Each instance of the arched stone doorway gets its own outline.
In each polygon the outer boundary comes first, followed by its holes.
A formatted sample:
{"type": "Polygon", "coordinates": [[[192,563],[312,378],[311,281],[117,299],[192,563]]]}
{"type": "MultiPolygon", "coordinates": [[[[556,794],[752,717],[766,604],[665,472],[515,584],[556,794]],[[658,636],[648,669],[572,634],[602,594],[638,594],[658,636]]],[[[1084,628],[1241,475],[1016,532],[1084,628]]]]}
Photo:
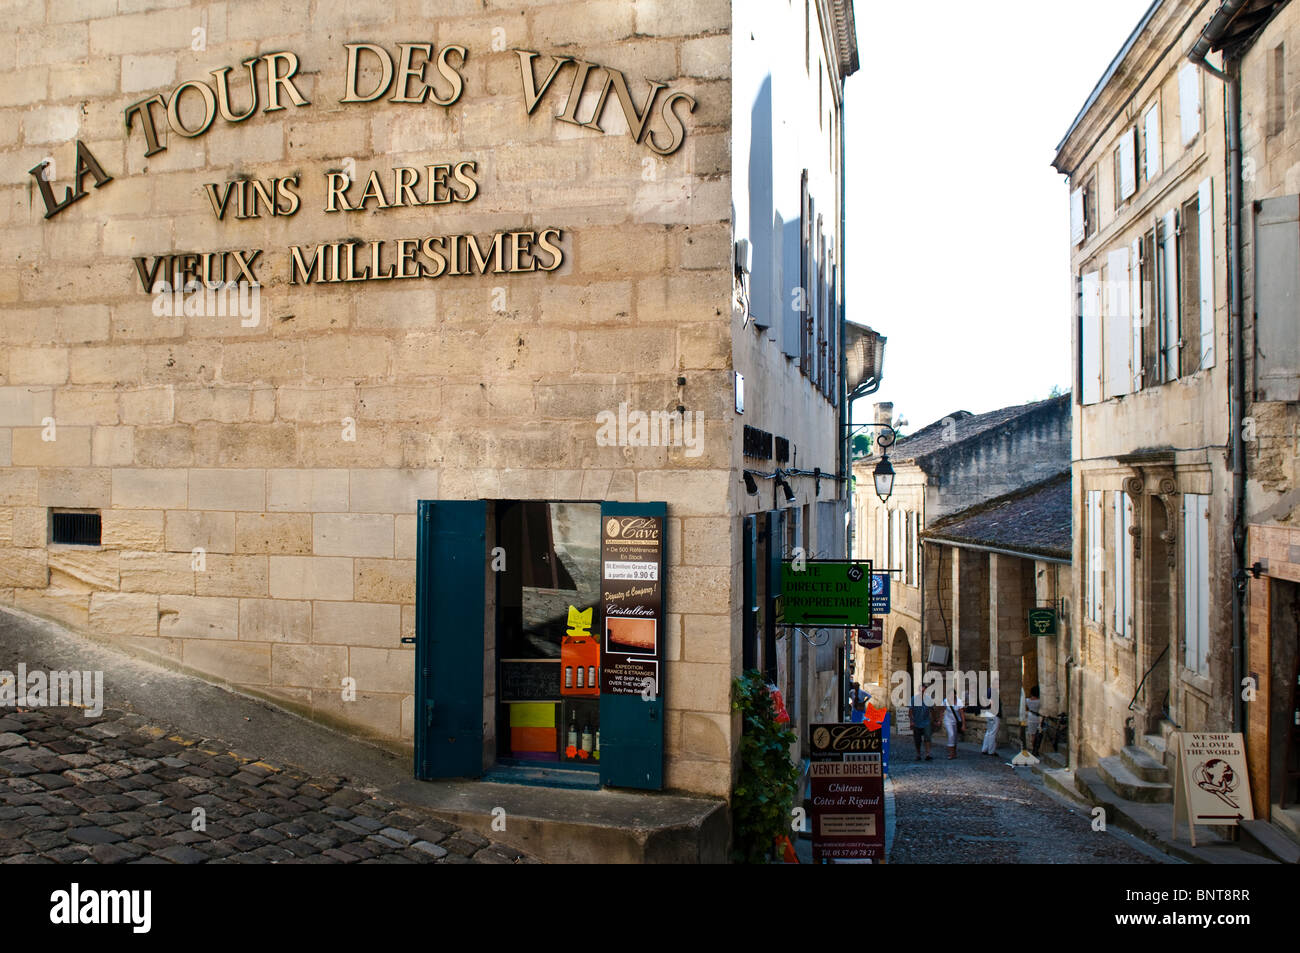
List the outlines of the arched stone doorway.
{"type": "MultiPolygon", "coordinates": [[[[910,640],[905,630],[900,627],[893,634],[891,643],[889,672],[885,676],[892,692],[893,686],[897,684],[896,672],[905,672],[909,680],[913,678],[912,659],[912,650],[910,640]]],[[[915,690],[909,687],[907,696],[910,700],[910,693],[915,690]]]]}

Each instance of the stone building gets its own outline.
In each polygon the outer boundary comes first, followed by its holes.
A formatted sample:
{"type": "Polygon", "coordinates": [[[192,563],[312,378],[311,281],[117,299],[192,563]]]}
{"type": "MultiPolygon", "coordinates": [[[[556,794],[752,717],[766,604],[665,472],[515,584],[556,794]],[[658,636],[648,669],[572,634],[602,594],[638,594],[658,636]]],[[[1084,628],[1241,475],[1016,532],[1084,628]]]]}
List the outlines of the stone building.
{"type": "MultiPolygon", "coordinates": [[[[1208,14],[1199,4],[1161,1],[1151,6],[1107,69],[1059,144],[1053,166],[1070,178],[1071,266],[1078,290],[1073,327],[1076,407],[1073,428],[1074,561],[1073,628],[1077,633],[1070,716],[1075,767],[1091,766],[1131,748],[1129,760],[1162,759],[1171,730],[1226,730],[1232,723],[1231,605],[1232,477],[1229,458],[1226,181],[1223,96],[1218,81],[1186,58],[1208,14]]],[[[1120,781],[1134,776],[1130,769],[1113,764],[1120,781]]]]}
{"type": "Polygon", "coordinates": [[[878,456],[855,462],[855,555],[873,560],[873,570],[890,573],[890,611],[884,618],[881,648],[855,647],[855,667],[875,696],[890,697],[893,673],[938,670],[992,671],[991,658],[997,657],[1005,710],[1013,715],[1018,704],[1022,658],[1036,643],[1026,640],[1028,607],[1056,600],[1060,565],[1070,563],[1055,547],[1059,530],[1049,527],[1037,535],[1008,536],[983,514],[1007,506],[1037,514],[1042,506],[1037,490],[1049,489],[1046,498],[1053,501],[1061,490],[1060,476],[1069,466],[1070,401],[1068,395],[976,415],[959,410],[901,439],[887,452],[896,474],[892,494],[883,503],[875,494],[872,476],[878,456]]]}
{"type": "Polygon", "coordinates": [[[0,601],[410,752],[421,777],[478,775],[538,764],[581,770],[604,783],[728,796],[741,732],[729,692],[745,661],[780,672],[797,723],[840,694],[836,652],[775,639],[765,601],[745,598],[761,554],[786,544],[845,554],[844,352],[872,332],[844,324],[842,92],[858,58],[851,0],[652,1],[319,0],[310,7],[256,0],[216,3],[61,4],[32,0],[4,13],[11,31],[0,49],[0,215],[10,251],[0,272],[0,601]],[[760,471],[761,494],[747,494],[743,468],[760,471]],[[760,434],[759,459],[747,456],[746,430],[760,434]]]}

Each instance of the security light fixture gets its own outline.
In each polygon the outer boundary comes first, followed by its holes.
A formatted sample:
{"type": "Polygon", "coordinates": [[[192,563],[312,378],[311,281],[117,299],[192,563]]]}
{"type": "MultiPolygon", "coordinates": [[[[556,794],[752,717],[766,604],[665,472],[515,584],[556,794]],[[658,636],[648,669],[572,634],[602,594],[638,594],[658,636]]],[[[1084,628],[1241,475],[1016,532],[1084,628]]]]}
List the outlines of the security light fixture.
{"type": "Polygon", "coordinates": [[[873,476],[876,492],[882,503],[886,502],[892,493],[895,475],[894,469],[885,454],[874,469],[873,476]]]}
{"type": "Polygon", "coordinates": [[[747,494],[750,495],[758,495],[758,487],[756,481],[753,476],[749,471],[744,471],[743,476],[747,494]]]}
{"type": "Polygon", "coordinates": [[[783,490],[786,503],[791,504],[795,503],[797,498],[789,483],[782,477],[778,477],[776,481],[776,485],[783,490]]]}

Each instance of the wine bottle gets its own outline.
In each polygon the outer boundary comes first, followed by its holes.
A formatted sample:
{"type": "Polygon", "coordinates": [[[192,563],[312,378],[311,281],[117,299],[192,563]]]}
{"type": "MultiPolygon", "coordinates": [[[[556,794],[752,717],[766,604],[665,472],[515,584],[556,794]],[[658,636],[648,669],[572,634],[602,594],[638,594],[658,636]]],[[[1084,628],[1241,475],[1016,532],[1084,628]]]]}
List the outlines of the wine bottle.
{"type": "Polygon", "coordinates": [[[590,754],[593,750],[593,736],[589,724],[584,724],[581,739],[581,750],[590,754]]]}
{"type": "Polygon", "coordinates": [[[570,724],[567,737],[567,748],[576,749],[578,744],[578,738],[576,722],[576,714],[571,710],[570,717],[570,724]]]}

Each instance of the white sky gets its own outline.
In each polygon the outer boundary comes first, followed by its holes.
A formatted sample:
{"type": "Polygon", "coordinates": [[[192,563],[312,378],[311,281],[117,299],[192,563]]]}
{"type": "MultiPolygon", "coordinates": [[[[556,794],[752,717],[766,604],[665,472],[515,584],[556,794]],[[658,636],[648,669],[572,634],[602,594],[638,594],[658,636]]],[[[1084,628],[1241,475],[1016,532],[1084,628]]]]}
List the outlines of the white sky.
{"type": "Polygon", "coordinates": [[[1050,167],[1056,147],[1097,82],[1152,0],[1008,0],[995,4],[934,0],[921,6],[858,0],[855,6],[861,70],[848,80],[846,94],[847,284],[848,316],[888,337],[881,389],[855,403],[855,421],[870,420],[873,401],[891,401],[913,431],[959,408],[978,413],[1047,397],[1053,385],[1071,387],[1070,332],[1069,212],[1066,180],[1050,167]]]}

